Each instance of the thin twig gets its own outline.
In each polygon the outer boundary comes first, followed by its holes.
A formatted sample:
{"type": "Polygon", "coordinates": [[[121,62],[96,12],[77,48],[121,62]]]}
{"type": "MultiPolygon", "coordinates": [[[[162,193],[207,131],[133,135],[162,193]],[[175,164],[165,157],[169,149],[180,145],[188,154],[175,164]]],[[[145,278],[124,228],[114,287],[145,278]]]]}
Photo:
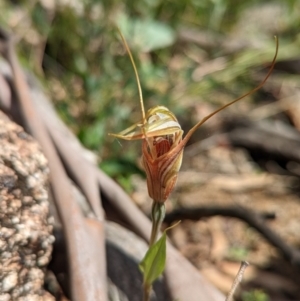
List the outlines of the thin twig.
{"type": "Polygon", "coordinates": [[[235,278],[230,291],[228,295],[225,300],[226,301],[233,301],[233,296],[238,286],[241,282],[243,277],[243,275],[246,269],[249,265],[249,263],[245,261],[242,261],[241,264],[240,268],[235,278]]]}

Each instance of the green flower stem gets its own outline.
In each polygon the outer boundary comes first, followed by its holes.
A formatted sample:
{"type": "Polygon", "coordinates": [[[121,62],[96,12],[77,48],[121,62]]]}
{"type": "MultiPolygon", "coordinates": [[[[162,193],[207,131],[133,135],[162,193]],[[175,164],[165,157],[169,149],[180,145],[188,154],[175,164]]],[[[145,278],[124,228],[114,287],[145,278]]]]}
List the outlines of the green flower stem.
{"type": "Polygon", "coordinates": [[[152,221],[152,228],[151,235],[149,243],[149,246],[151,246],[156,242],[158,235],[160,231],[161,225],[164,219],[165,215],[165,205],[164,203],[160,203],[153,201],[152,208],[152,215],[151,213],[152,221]]]}
{"type": "MultiPolygon", "coordinates": [[[[151,215],[152,219],[152,228],[151,235],[149,243],[149,247],[150,247],[156,242],[158,235],[160,231],[161,225],[164,219],[165,215],[165,204],[163,203],[159,203],[155,201],[153,201],[152,207],[152,211],[151,215]]],[[[144,296],[143,301],[150,301],[150,296],[152,288],[152,286],[147,284],[148,283],[144,283],[143,289],[144,291],[144,296]]]]}
{"type": "Polygon", "coordinates": [[[146,284],[144,284],[143,290],[144,288],[143,301],[150,301],[150,295],[152,288],[152,286],[149,286],[146,284]]]}

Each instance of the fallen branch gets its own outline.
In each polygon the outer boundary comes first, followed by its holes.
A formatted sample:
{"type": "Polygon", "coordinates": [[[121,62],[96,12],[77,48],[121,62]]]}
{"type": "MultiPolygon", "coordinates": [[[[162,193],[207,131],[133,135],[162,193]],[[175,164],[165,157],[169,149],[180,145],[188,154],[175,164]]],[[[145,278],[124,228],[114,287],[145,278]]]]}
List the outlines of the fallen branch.
{"type": "Polygon", "coordinates": [[[290,126],[284,124],[279,122],[275,123],[267,122],[257,122],[255,123],[248,120],[246,123],[244,119],[242,124],[237,123],[239,126],[232,129],[227,135],[230,144],[234,146],[244,147],[250,150],[260,151],[274,157],[275,157],[289,161],[293,161],[300,162],[300,133],[290,126]]]}
{"type": "Polygon", "coordinates": [[[296,266],[300,268],[300,252],[290,246],[278,235],[266,225],[265,220],[262,215],[248,208],[244,208],[240,206],[221,207],[219,206],[211,207],[185,208],[178,209],[166,215],[165,222],[169,224],[175,221],[188,219],[191,220],[198,220],[204,217],[209,217],[218,215],[221,216],[231,217],[239,219],[245,222],[252,227],[257,231],[270,243],[277,248],[282,254],[291,264],[296,266]]]}
{"type": "MultiPolygon", "coordinates": [[[[85,219],[73,197],[69,180],[55,148],[43,122],[42,115],[36,109],[32,101],[32,96],[24,75],[16,56],[11,35],[0,29],[0,51],[11,67],[12,75],[11,79],[13,91],[16,97],[12,101],[11,105],[19,108],[24,123],[23,125],[39,142],[49,162],[51,187],[53,192],[55,202],[63,227],[67,248],[69,263],[72,300],[81,301],[107,300],[105,255],[104,240],[104,227],[101,221],[102,217],[98,214],[98,220],[85,219]]],[[[100,200],[97,205],[100,206],[100,200]]]]}

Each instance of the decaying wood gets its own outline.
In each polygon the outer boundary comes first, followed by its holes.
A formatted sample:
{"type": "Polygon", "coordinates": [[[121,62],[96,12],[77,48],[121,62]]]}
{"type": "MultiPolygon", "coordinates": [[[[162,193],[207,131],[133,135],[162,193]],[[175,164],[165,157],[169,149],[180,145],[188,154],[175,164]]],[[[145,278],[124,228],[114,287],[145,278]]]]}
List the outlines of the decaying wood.
{"type": "Polygon", "coordinates": [[[227,134],[227,138],[230,144],[236,146],[245,147],[250,150],[260,151],[276,158],[298,162],[300,162],[300,133],[293,128],[280,122],[273,123],[269,122],[251,122],[250,120],[244,119],[241,123],[237,122],[233,129],[227,134]]]}
{"type": "Polygon", "coordinates": [[[35,108],[33,104],[29,88],[22,70],[19,65],[15,52],[11,36],[2,30],[0,33],[1,42],[0,49],[3,56],[7,61],[11,67],[12,75],[11,79],[16,99],[12,99],[11,106],[18,106],[22,116],[25,128],[38,140],[49,162],[51,186],[58,211],[62,222],[66,240],[70,271],[72,299],[80,301],[85,300],[107,300],[106,283],[106,273],[104,239],[104,231],[103,224],[100,219],[88,220],[82,214],[79,207],[73,198],[69,181],[67,175],[44,124],[40,114],[35,108]]]}
{"type": "Polygon", "coordinates": [[[291,161],[300,162],[300,152],[298,151],[300,147],[300,133],[294,128],[280,121],[273,122],[269,121],[253,121],[245,116],[242,117],[226,120],[223,125],[223,133],[216,134],[201,141],[195,143],[187,148],[185,155],[191,157],[211,148],[219,144],[227,144],[238,147],[243,147],[251,151],[252,150],[267,154],[275,158],[291,161]]]}
{"type": "Polygon", "coordinates": [[[278,235],[268,227],[264,218],[256,212],[248,208],[244,208],[240,206],[229,206],[225,207],[215,206],[216,207],[209,206],[211,207],[189,208],[175,210],[169,214],[167,214],[165,218],[165,222],[170,223],[174,222],[174,221],[187,219],[194,220],[199,220],[200,218],[219,215],[220,216],[224,216],[238,218],[247,223],[261,234],[262,234],[265,239],[279,250],[286,259],[292,264],[296,266],[300,267],[300,252],[296,249],[290,246],[278,235]]]}

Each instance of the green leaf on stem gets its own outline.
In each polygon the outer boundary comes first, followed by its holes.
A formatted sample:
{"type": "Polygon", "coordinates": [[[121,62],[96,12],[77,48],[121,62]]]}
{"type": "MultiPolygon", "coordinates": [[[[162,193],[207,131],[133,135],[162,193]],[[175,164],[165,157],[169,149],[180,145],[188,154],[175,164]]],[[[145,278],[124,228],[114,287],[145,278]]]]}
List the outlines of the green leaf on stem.
{"type": "Polygon", "coordinates": [[[149,248],[145,256],[139,265],[139,267],[143,275],[144,281],[144,285],[150,287],[155,280],[161,275],[165,268],[166,260],[166,247],[167,237],[166,232],[171,229],[177,226],[181,221],[178,222],[171,226],[165,229],[160,239],[149,248]]]}
{"type": "Polygon", "coordinates": [[[166,231],[164,231],[164,232],[159,240],[154,244],[150,247],[145,256],[139,265],[140,270],[143,274],[144,280],[144,284],[146,284],[149,286],[159,277],[164,270],[165,266],[166,258],[166,231]]]}

